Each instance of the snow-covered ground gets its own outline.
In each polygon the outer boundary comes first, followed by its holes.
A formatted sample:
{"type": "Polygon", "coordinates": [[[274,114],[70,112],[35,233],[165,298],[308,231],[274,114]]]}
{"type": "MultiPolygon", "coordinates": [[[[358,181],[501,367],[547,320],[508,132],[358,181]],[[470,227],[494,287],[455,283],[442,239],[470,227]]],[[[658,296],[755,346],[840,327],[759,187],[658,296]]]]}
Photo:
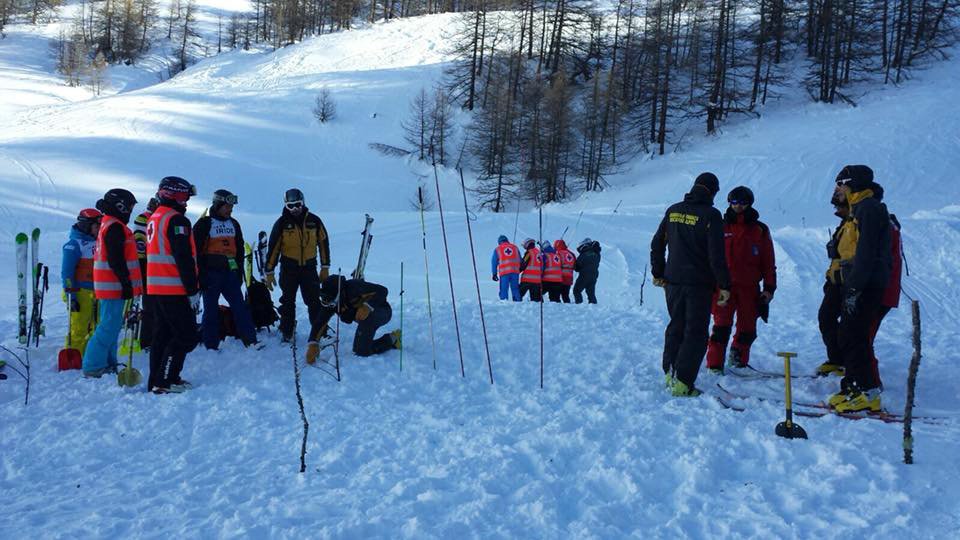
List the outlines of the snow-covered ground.
{"type": "MultiPolygon", "coordinates": [[[[15,26],[0,44],[0,217],[0,257],[10,266],[0,279],[0,336],[12,348],[16,332],[12,236],[18,231],[43,227],[42,259],[59,275],[59,248],[76,213],[111,187],[126,186],[146,202],[161,177],[175,173],[196,182],[202,194],[190,210],[197,216],[213,190],[225,186],[241,197],[237,212],[248,236],[273,224],[284,188],[300,186],[331,232],[334,266],[353,269],[364,212],[376,216],[368,279],[387,285],[399,316],[399,262],[405,270],[403,371],[398,351],[370,360],[344,354],[341,384],[317,368],[303,370],[306,412],[311,423],[306,475],[297,474],[301,427],[294,394],[292,353],[270,334],[266,350],[252,354],[229,342],[220,353],[191,353],[184,374],[198,386],[186,395],[159,397],[55,371],[55,356],[67,321],[54,283],[45,315],[49,335],[32,354],[31,404],[22,406],[22,385],[15,375],[0,384],[0,537],[598,537],[952,537],[960,527],[960,390],[954,378],[960,298],[960,186],[951,174],[960,167],[960,112],[953,106],[960,84],[956,60],[939,64],[900,88],[877,89],[854,108],[813,104],[770,108],[760,120],[735,124],[715,139],[694,138],[680,154],[636,163],[605,191],[544,209],[544,238],[598,238],[604,246],[597,306],[545,305],[545,388],[539,389],[539,308],[534,304],[497,303],[488,260],[498,234],[513,236],[515,214],[471,214],[495,383],[489,385],[459,180],[453,170],[439,170],[467,377],[461,378],[438,212],[426,214],[438,370],[433,371],[419,216],[409,204],[421,182],[436,199],[432,169],[372,151],[371,141],[403,146],[400,124],[415,93],[435,83],[445,62],[443,32],[453,21],[446,15],[404,20],[309,40],[274,52],[231,52],[202,62],[170,81],[90,100],[85,92],[60,86],[43,35],[15,26]],[[796,371],[810,372],[824,358],[815,324],[828,231],[835,223],[828,202],[833,178],[843,163],[869,163],[887,189],[887,203],[902,218],[910,273],[904,289],[923,303],[925,354],[917,389],[919,413],[949,417],[942,425],[915,424],[916,465],[902,465],[901,427],[872,420],[800,419],[811,440],[785,441],[772,434],[783,413],[778,403],[746,401],[747,412],[728,411],[713,399],[677,400],[665,395],[659,365],[665,313],[661,291],[643,283],[650,237],[666,205],[679,199],[702,169],[718,173],[725,191],[742,182],[757,192],[757,207],[774,232],[781,279],[770,325],[762,325],[753,358],[757,368],[779,369],[777,350],[797,349],[796,371]],[[309,112],[320,88],[330,88],[340,112],[337,121],[320,127],[309,112]]],[[[877,341],[889,410],[902,410],[910,351],[909,313],[904,308],[890,314],[877,341]]],[[[724,386],[749,393],[778,397],[781,383],[725,378],[724,386]]],[[[799,379],[793,386],[798,399],[821,400],[837,381],[799,379]]],[[[520,212],[516,237],[537,236],[537,213],[520,212]]],[[[697,384],[711,390],[716,379],[704,373],[697,384]]],[[[344,326],[342,340],[349,345],[354,328],[344,326]]]]}

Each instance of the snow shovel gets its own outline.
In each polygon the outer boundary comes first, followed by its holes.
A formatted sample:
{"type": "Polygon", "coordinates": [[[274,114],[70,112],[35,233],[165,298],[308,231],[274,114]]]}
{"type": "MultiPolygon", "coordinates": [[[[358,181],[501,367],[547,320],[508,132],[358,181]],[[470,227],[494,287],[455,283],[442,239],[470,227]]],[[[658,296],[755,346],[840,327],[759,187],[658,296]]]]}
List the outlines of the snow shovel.
{"type": "MultiPolygon", "coordinates": [[[[118,386],[126,387],[137,387],[142,381],[142,375],[132,364],[132,359],[134,351],[134,346],[128,346],[126,351],[128,358],[126,365],[123,369],[118,372],[117,377],[118,386]]],[[[125,330],[126,339],[133,340],[135,336],[135,330],[132,326],[128,324],[125,330]]],[[[131,303],[131,310],[136,309],[136,303],[131,303]]]]}
{"type": "Polygon", "coordinates": [[[805,429],[793,422],[792,407],[791,376],[790,370],[791,358],[797,356],[797,353],[791,352],[778,352],[777,355],[784,358],[785,382],[785,393],[786,421],[779,423],[776,427],[775,432],[777,436],[789,439],[808,439],[805,429]]]}
{"type": "Polygon", "coordinates": [[[82,360],[80,351],[72,346],[72,301],[68,295],[68,324],[67,347],[60,350],[58,354],[58,370],[62,371],[74,369],[80,369],[82,366],[82,360]]]}

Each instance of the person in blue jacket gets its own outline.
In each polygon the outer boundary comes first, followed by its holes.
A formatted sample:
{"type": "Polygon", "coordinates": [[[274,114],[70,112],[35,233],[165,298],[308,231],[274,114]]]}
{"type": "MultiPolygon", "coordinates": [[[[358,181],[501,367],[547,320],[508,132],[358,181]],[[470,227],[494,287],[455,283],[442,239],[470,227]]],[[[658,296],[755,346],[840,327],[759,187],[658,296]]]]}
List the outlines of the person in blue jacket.
{"type": "Polygon", "coordinates": [[[97,301],[94,295],[93,270],[94,262],[94,250],[102,216],[101,212],[91,207],[80,211],[76,222],[70,230],[68,241],[62,247],[61,277],[64,302],[68,305],[70,321],[68,334],[65,339],[65,347],[83,352],[96,326],[97,301]]]}
{"type": "Polygon", "coordinates": [[[492,255],[491,264],[492,280],[500,282],[499,295],[500,300],[506,300],[508,296],[508,289],[514,302],[520,302],[521,298],[519,286],[519,278],[521,270],[521,259],[518,247],[510,242],[505,235],[499,235],[498,244],[492,255]]]}

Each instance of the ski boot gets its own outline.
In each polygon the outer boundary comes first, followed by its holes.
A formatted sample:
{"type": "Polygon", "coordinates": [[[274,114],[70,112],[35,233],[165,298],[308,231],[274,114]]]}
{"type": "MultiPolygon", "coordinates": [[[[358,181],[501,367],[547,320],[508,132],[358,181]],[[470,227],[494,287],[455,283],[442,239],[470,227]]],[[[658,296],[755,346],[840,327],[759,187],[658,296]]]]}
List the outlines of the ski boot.
{"type": "Polygon", "coordinates": [[[402,349],[402,337],[400,328],[395,330],[390,333],[393,344],[395,349],[402,349]]]}
{"type": "Polygon", "coordinates": [[[171,384],[169,390],[175,393],[181,393],[194,388],[194,387],[190,382],[185,380],[182,378],[171,384]]]}
{"type": "Polygon", "coordinates": [[[716,376],[723,376],[724,374],[724,368],[722,365],[718,367],[708,367],[708,372],[716,376]]]}
{"type": "Polygon", "coordinates": [[[320,350],[319,343],[315,341],[308,342],[305,359],[307,363],[311,365],[315,363],[319,355],[320,350]]]}
{"type": "Polygon", "coordinates": [[[675,379],[671,390],[672,397],[697,397],[703,393],[694,387],[687,385],[678,379],[675,379]]]}
{"type": "Polygon", "coordinates": [[[835,375],[843,377],[845,375],[845,371],[844,366],[836,364],[831,363],[830,361],[826,361],[816,368],[816,375],[821,377],[825,377],[831,375],[835,375]]]}
{"type": "Polygon", "coordinates": [[[733,368],[741,369],[747,367],[747,362],[743,360],[741,353],[737,348],[731,347],[729,352],[728,357],[727,365],[733,368]]]}
{"type": "Polygon", "coordinates": [[[878,389],[873,389],[865,392],[853,392],[849,395],[848,399],[836,405],[834,409],[838,412],[880,412],[882,407],[880,396],[882,392],[878,389]]]}
{"type": "Polygon", "coordinates": [[[669,390],[672,390],[675,379],[672,373],[667,371],[664,375],[665,388],[669,390]]]}

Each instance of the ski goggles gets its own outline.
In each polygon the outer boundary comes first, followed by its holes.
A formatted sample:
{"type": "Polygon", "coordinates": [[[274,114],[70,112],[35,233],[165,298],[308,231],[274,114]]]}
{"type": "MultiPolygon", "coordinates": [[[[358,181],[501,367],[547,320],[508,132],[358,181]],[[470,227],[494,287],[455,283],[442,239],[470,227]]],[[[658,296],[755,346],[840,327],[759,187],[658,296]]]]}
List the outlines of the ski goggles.
{"type": "Polygon", "coordinates": [[[839,186],[844,186],[851,182],[852,182],[853,178],[844,178],[842,179],[837,179],[836,181],[836,185],[839,186]]]}
{"type": "Polygon", "coordinates": [[[728,199],[728,203],[731,205],[736,205],[747,206],[751,204],[749,201],[744,200],[732,199],[728,199]]]}
{"type": "Polygon", "coordinates": [[[221,204],[225,204],[234,205],[238,204],[238,197],[232,194],[230,195],[215,195],[213,198],[213,202],[221,204]]]}
{"type": "Polygon", "coordinates": [[[296,201],[292,202],[287,202],[284,204],[286,209],[293,211],[295,210],[299,210],[303,208],[303,202],[301,201],[296,201]]]}

